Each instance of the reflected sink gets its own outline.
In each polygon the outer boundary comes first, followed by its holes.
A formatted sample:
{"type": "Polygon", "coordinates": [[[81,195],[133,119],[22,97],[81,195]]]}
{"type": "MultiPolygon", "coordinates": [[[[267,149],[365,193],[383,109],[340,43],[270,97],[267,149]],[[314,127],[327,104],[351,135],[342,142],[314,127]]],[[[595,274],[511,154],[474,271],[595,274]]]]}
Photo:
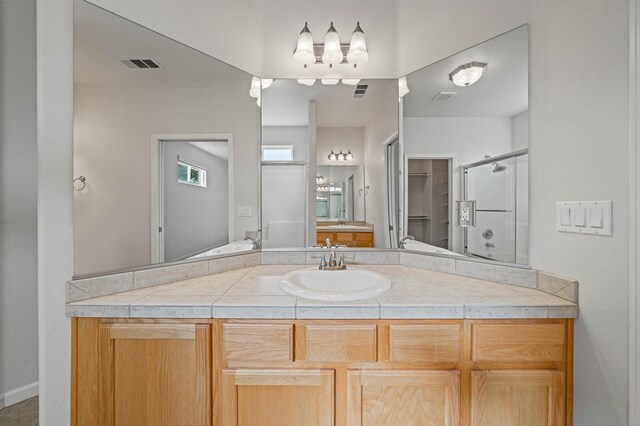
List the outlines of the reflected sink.
{"type": "Polygon", "coordinates": [[[352,268],[350,269],[333,271],[313,269],[306,269],[291,272],[284,276],[279,285],[282,290],[291,295],[308,299],[328,301],[351,301],[371,298],[383,293],[391,287],[391,282],[387,277],[371,271],[352,268]]]}

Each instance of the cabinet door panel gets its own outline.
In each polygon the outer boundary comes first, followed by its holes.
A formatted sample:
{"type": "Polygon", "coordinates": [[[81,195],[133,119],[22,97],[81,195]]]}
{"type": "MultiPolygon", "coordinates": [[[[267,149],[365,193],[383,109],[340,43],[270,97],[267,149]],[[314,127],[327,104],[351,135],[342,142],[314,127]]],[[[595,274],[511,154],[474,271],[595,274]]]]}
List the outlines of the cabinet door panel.
{"type": "Polygon", "coordinates": [[[223,370],[222,408],[223,424],[243,426],[315,426],[329,426],[334,424],[334,371],[325,369],[315,370],[230,370],[223,370]]]}
{"type": "Polygon", "coordinates": [[[460,424],[460,373],[456,371],[440,371],[406,370],[400,371],[350,370],[347,375],[347,407],[348,425],[353,426],[383,426],[393,424],[423,426],[452,426],[460,424]]]}
{"type": "Polygon", "coordinates": [[[495,371],[481,370],[471,372],[471,393],[472,397],[471,420],[472,426],[561,426],[565,424],[564,413],[564,381],[562,372],[553,370],[513,370],[495,371]]]}
{"type": "Polygon", "coordinates": [[[100,326],[100,425],[208,425],[211,421],[211,389],[210,326],[190,324],[170,326],[162,324],[115,324],[100,326]]]}

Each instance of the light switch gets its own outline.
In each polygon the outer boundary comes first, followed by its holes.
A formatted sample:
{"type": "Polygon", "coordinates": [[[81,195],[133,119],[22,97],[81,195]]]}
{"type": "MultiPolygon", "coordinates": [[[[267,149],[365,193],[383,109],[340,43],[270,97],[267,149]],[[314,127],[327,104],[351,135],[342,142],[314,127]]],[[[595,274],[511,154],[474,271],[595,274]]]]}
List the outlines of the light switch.
{"type": "Polygon", "coordinates": [[[251,207],[249,206],[238,206],[238,210],[237,213],[238,217],[251,217],[251,207]]]}
{"type": "Polygon", "coordinates": [[[612,217],[612,201],[606,200],[601,201],[568,201],[556,203],[556,229],[560,232],[566,232],[584,234],[591,234],[601,236],[611,236],[613,226],[612,217]]]}
{"type": "Polygon", "coordinates": [[[574,212],[574,225],[578,227],[586,227],[586,209],[583,207],[577,207],[574,212]]]}
{"type": "Polygon", "coordinates": [[[562,208],[561,206],[561,213],[560,222],[561,226],[571,226],[571,208],[567,206],[563,206],[562,208]]]}
{"type": "Polygon", "coordinates": [[[589,222],[589,226],[593,228],[603,228],[603,209],[599,207],[593,207],[595,208],[590,208],[589,216],[590,216],[589,222]]]}

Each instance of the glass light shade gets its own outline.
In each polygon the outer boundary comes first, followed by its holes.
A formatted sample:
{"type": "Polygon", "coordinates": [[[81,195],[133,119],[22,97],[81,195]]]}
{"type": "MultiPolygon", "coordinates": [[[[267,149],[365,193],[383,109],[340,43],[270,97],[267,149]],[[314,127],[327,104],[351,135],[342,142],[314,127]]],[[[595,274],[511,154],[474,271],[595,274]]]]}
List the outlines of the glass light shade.
{"type": "Polygon", "coordinates": [[[339,154],[337,154],[337,160],[340,161],[345,161],[346,157],[346,156],[341,150],[339,154]]]}
{"type": "Polygon", "coordinates": [[[333,161],[337,159],[337,157],[335,153],[334,153],[332,149],[331,152],[328,156],[328,159],[333,161]]]}
{"type": "Polygon", "coordinates": [[[349,161],[353,161],[353,156],[350,150],[349,150],[347,154],[346,155],[346,160],[349,161]]]}
{"type": "Polygon", "coordinates": [[[399,96],[401,98],[406,95],[410,91],[408,87],[407,82],[406,76],[404,76],[399,78],[398,82],[399,96]]]}
{"type": "Polygon", "coordinates": [[[254,76],[251,81],[251,86],[249,91],[249,95],[254,98],[258,98],[260,95],[261,86],[260,79],[254,76]]]}
{"type": "Polygon", "coordinates": [[[311,64],[315,63],[316,59],[313,44],[313,40],[312,35],[307,26],[307,24],[305,21],[305,25],[298,38],[297,46],[294,52],[293,56],[296,61],[305,65],[311,64]]]}
{"type": "Polygon", "coordinates": [[[329,65],[339,64],[343,59],[343,54],[340,45],[339,35],[333,26],[333,22],[332,21],[330,27],[325,36],[324,51],[322,57],[322,62],[329,65]]]}
{"type": "Polygon", "coordinates": [[[261,107],[261,98],[259,95],[256,100],[256,103],[258,107],[261,107]]]}
{"type": "Polygon", "coordinates": [[[297,82],[300,84],[308,86],[312,86],[315,84],[316,80],[317,79],[306,79],[302,78],[304,79],[297,79],[297,82]]]}
{"type": "Polygon", "coordinates": [[[487,66],[487,63],[476,62],[472,62],[460,66],[449,75],[450,80],[457,86],[466,87],[471,85],[477,82],[482,76],[487,66]]]}
{"type": "Polygon", "coordinates": [[[342,79],[342,83],[346,85],[356,85],[362,80],[360,79],[350,79],[346,78],[348,79],[342,79]]]}
{"type": "Polygon", "coordinates": [[[265,89],[271,86],[273,82],[273,79],[261,79],[261,85],[262,89],[265,89]]]}
{"type": "Polygon", "coordinates": [[[337,85],[340,80],[341,79],[333,78],[322,78],[321,81],[323,85],[337,85]]]}
{"type": "Polygon", "coordinates": [[[368,60],[368,52],[366,46],[366,41],[364,33],[360,27],[359,23],[358,21],[356,28],[352,34],[349,49],[347,55],[347,59],[349,63],[355,65],[367,62],[368,60]]]}

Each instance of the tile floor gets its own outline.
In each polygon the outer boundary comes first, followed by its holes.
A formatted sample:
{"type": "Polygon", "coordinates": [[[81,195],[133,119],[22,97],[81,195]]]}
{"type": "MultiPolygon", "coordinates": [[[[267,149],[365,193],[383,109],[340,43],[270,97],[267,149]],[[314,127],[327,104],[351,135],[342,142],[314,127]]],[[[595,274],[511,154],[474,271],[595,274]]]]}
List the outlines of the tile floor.
{"type": "Polygon", "coordinates": [[[37,396],[10,406],[0,410],[0,426],[38,426],[38,398],[37,396]]]}

